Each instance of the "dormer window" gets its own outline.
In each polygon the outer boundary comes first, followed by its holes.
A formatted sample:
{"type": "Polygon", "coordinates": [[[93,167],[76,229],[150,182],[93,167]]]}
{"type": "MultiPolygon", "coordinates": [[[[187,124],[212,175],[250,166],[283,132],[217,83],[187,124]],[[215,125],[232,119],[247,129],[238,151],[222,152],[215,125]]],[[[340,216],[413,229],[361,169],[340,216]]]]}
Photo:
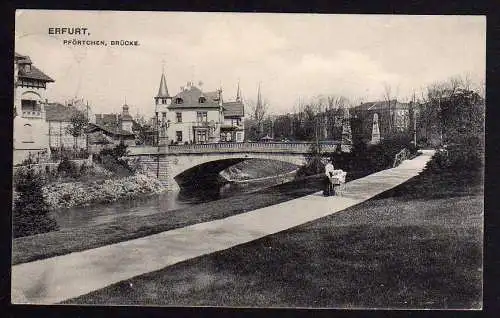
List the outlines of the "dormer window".
{"type": "Polygon", "coordinates": [[[206,98],[204,97],[200,97],[199,100],[200,105],[201,104],[206,102],[206,98]]]}
{"type": "Polygon", "coordinates": [[[25,67],[25,72],[30,72],[31,70],[31,65],[30,64],[26,64],[25,67]]]}
{"type": "Polygon", "coordinates": [[[182,98],[176,98],[175,101],[176,104],[182,104],[183,102],[182,98]]]}

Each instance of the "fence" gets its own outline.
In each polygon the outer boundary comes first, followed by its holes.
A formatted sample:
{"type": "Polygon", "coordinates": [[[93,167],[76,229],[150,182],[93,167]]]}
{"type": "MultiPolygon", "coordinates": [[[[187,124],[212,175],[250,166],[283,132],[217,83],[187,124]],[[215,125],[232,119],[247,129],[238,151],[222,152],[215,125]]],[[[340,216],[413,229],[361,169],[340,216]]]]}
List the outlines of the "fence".
{"type": "MultiPolygon", "coordinates": [[[[37,173],[46,172],[47,170],[51,172],[55,170],[57,170],[57,168],[60,162],[44,162],[42,163],[30,164],[18,166],[13,166],[13,171],[14,175],[19,169],[26,169],[30,168],[37,172],[37,173]]],[[[92,157],[89,157],[85,159],[80,159],[72,160],[77,166],[79,168],[84,164],[89,166],[93,164],[92,159],[92,157]]]]}
{"type": "Polygon", "coordinates": [[[395,155],[395,159],[393,165],[393,167],[397,167],[399,165],[405,160],[409,159],[410,155],[410,151],[407,149],[405,148],[403,149],[395,155]]]}
{"type": "MultiPolygon", "coordinates": [[[[265,153],[270,153],[274,152],[279,153],[308,153],[314,143],[279,143],[267,142],[265,143],[222,143],[200,144],[176,145],[162,146],[158,147],[150,146],[145,146],[129,147],[130,155],[155,154],[160,153],[186,154],[193,153],[238,153],[242,152],[265,153]]],[[[338,146],[337,144],[320,144],[321,150],[322,152],[327,153],[336,151],[338,146]]]]}

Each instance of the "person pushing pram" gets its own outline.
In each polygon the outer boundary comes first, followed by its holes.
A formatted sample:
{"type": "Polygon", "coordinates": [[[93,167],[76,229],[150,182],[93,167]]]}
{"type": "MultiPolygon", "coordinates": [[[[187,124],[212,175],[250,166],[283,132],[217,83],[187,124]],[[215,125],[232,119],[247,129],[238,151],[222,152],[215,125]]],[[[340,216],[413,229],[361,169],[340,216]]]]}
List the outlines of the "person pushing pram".
{"type": "Polygon", "coordinates": [[[343,170],[335,170],[332,159],[329,159],[325,167],[325,188],[323,194],[326,196],[331,196],[336,195],[336,187],[345,182],[345,178],[346,174],[343,170]]]}

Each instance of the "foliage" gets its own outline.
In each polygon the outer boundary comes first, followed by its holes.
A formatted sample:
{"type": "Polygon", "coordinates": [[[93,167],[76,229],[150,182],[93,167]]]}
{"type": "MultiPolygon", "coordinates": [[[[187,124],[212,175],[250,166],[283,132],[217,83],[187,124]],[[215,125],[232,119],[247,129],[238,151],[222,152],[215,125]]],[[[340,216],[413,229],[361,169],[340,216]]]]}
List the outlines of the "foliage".
{"type": "Polygon", "coordinates": [[[67,132],[73,136],[74,138],[74,148],[77,149],[78,147],[77,143],[78,139],[83,133],[89,122],[87,117],[82,111],[78,110],[74,110],[74,111],[70,119],[70,123],[66,128],[67,132]]]}
{"type": "Polygon", "coordinates": [[[76,149],[68,149],[62,148],[64,149],[56,148],[51,148],[51,159],[54,160],[62,160],[63,158],[74,159],[85,159],[89,158],[90,154],[87,150],[87,149],[82,148],[78,150],[76,149]]]}
{"type": "Polygon", "coordinates": [[[102,164],[104,168],[116,174],[125,176],[130,175],[133,171],[132,167],[129,166],[127,161],[123,157],[127,156],[128,152],[127,147],[124,143],[121,143],[113,148],[102,149],[99,154],[95,158],[98,163],[102,164]]]}
{"type": "Polygon", "coordinates": [[[467,170],[472,171],[480,171],[484,166],[484,150],[481,141],[476,137],[468,137],[463,143],[445,147],[438,150],[434,156],[433,160],[429,163],[429,167],[438,171],[446,170],[459,171],[467,170]]]}
{"type": "Polygon", "coordinates": [[[58,229],[57,222],[49,216],[49,209],[43,198],[42,189],[45,180],[42,175],[30,168],[28,169],[19,169],[14,176],[14,182],[15,188],[19,195],[14,203],[13,216],[13,234],[14,238],[53,231],[58,229]]]}
{"type": "Polygon", "coordinates": [[[323,172],[325,168],[325,164],[323,162],[321,152],[321,147],[313,144],[310,149],[306,155],[306,162],[297,172],[296,177],[299,178],[305,177],[307,176],[319,174],[323,172]]]}
{"type": "Polygon", "coordinates": [[[76,178],[80,175],[78,167],[76,163],[70,160],[66,157],[62,159],[57,168],[58,175],[62,177],[69,177],[76,178]]]}
{"type": "Polygon", "coordinates": [[[133,130],[136,136],[136,142],[138,145],[147,144],[153,144],[152,136],[153,128],[150,123],[149,123],[145,120],[143,116],[141,116],[137,115],[135,119],[134,118],[133,130]]]}

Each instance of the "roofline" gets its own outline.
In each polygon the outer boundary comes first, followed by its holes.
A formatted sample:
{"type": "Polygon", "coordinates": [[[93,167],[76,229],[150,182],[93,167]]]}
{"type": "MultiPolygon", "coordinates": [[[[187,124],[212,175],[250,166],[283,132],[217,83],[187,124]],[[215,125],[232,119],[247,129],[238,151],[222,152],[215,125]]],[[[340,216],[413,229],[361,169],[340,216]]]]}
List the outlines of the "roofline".
{"type": "Polygon", "coordinates": [[[18,75],[18,78],[26,78],[33,79],[45,82],[54,82],[56,81],[46,75],[49,79],[42,79],[29,76],[23,75],[18,75]]]}

